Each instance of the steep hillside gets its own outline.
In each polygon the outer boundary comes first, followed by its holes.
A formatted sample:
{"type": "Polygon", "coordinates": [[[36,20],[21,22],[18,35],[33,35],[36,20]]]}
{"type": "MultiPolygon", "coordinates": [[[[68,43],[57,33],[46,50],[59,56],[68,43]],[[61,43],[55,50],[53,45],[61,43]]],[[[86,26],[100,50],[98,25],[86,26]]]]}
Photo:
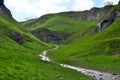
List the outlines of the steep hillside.
{"type": "Polygon", "coordinates": [[[104,14],[108,13],[113,7],[112,5],[110,6],[106,6],[102,8],[97,8],[95,7],[90,10],[83,11],[73,12],[75,11],[67,12],[63,12],[55,14],[48,14],[44,15],[41,17],[36,19],[30,20],[29,20],[23,24],[29,27],[33,27],[37,25],[39,25],[39,23],[43,23],[50,19],[51,18],[55,16],[63,16],[69,18],[80,20],[85,20],[90,21],[95,19],[99,19],[104,16],[104,14]]]}
{"type": "Polygon", "coordinates": [[[27,30],[31,31],[31,33],[40,39],[47,42],[53,41],[57,42],[55,41],[66,43],[71,42],[72,40],[82,36],[83,35],[88,32],[91,31],[91,34],[97,31],[98,30],[99,32],[103,30],[108,26],[113,23],[119,13],[116,12],[119,12],[119,7],[117,7],[117,5],[111,5],[101,8],[92,8],[92,9],[87,11],[73,12],[64,12],[55,14],[51,14],[43,15],[42,17],[35,19],[29,20],[21,24],[25,25],[27,30]],[[90,30],[92,29],[93,31],[90,30]],[[115,8],[116,7],[116,10],[115,8]]]}
{"type": "Polygon", "coordinates": [[[8,10],[4,4],[4,0],[0,0],[0,14],[3,14],[8,17],[12,18],[12,14],[10,13],[9,8],[8,10]]]}
{"type": "Polygon", "coordinates": [[[97,69],[104,71],[120,73],[120,67],[119,69],[120,63],[120,32],[119,34],[120,28],[120,17],[118,17],[111,25],[104,30],[98,33],[99,32],[92,34],[88,33],[83,36],[72,41],[73,42],[67,45],[61,46],[60,45],[60,49],[56,51],[51,52],[49,55],[54,61],[56,61],[73,65],[83,67],[97,69]]]}
{"type": "MultiPolygon", "coordinates": [[[[65,42],[65,40],[71,37],[76,35],[77,34],[81,34],[85,32],[85,30],[86,30],[92,27],[96,26],[97,22],[98,24],[98,19],[93,20],[89,21],[79,20],[63,16],[55,15],[57,16],[54,16],[45,21],[46,22],[41,23],[37,23],[37,25],[33,26],[29,26],[25,28],[30,31],[31,31],[31,33],[40,39],[43,39],[41,40],[46,41],[45,39],[49,40],[48,41],[52,40],[56,41],[60,41],[65,42]]],[[[26,22],[22,24],[28,23],[30,22],[26,22]]]]}
{"type": "Polygon", "coordinates": [[[52,45],[50,44],[45,43],[40,40],[34,36],[27,30],[26,30],[24,26],[23,26],[19,23],[13,19],[11,15],[7,15],[12,13],[4,6],[3,1],[4,0],[0,0],[0,8],[2,11],[0,14],[0,80],[58,80],[56,79],[63,80],[61,79],[70,80],[79,80],[80,78],[88,80],[94,80],[84,75],[72,70],[63,68],[57,65],[52,63],[48,63],[41,60],[40,59],[38,56],[42,50],[50,48],[52,48],[52,45]],[[2,5],[1,3],[2,1],[2,5]]]}
{"type": "Polygon", "coordinates": [[[90,28],[86,30],[84,35],[78,34],[82,36],[79,37],[76,33],[77,37],[70,38],[72,39],[72,42],[66,45],[61,45],[59,50],[51,52],[49,55],[54,61],[56,61],[60,62],[77,66],[87,68],[98,69],[102,71],[106,71],[116,73],[120,73],[120,67],[119,69],[120,63],[120,32],[119,34],[120,28],[120,5],[115,5],[117,6],[112,6],[114,7],[110,10],[109,14],[104,15],[100,20],[97,25],[97,27],[90,28]],[[100,29],[99,24],[100,22],[101,27],[100,29]],[[93,30],[93,34],[92,32],[93,30]]]}
{"type": "Polygon", "coordinates": [[[60,41],[62,40],[63,42],[70,37],[75,36],[77,34],[82,34],[85,30],[91,28],[89,27],[93,27],[97,24],[98,20],[92,20],[91,22],[87,21],[82,21],[81,19],[81,21],[69,18],[62,16],[55,16],[53,17],[48,20],[43,24],[41,25],[40,23],[38,26],[30,28],[31,29],[27,28],[32,31],[33,34],[41,39],[43,39],[43,37],[46,37],[47,40],[51,40],[54,39],[56,41],[60,41]],[[43,34],[45,35],[40,35],[43,34]],[[42,26],[39,26],[40,25],[42,26]],[[46,30],[43,30],[44,29],[46,30]],[[54,34],[51,34],[52,33],[54,34]],[[51,39],[48,39],[49,38],[51,39]]]}
{"type": "MultiPolygon", "coordinates": [[[[60,62],[73,65],[82,67],[87,68],[100,69],[98,70],[118,73],[120,73],[120,67],[119,69],[120,64],[120,33],[119,35],[120,27],[120,4],[116,5],[109,5],[102,8],[92,8],[92,9],[88,11],[76,12],[67,12],[55,14],[51,14],[45,15],[40,18],[32,20],[33,21],[30,20],[24,23],[23,23],[27,28],[29,30],[32,32],[33,31],[40,30],[44,28],[45,29],[49,30],[49,33],[54,31],[58,32],[62,32],[61,34],[61,36],[65,34],[62,34],[63,33],[69,34],[66,36],[68,37],[61,37],[64,39],[60,39],[65,42],[63,43],[69,43],[60,45],[60,49],[56,51],[51,52],[49,55],[54,61],[60,62]],[[30,26],[31,22],[33,24],[30,26]]],[[[46,38],[50,37],[51,38],[51,35],[47,35],[48,36],[46,38]]],[[[38,34],[43,31],[41,31],[37,33],[38,34]]],[[[52,36],[54,36],[55,38],[54,33],[52,36]]],[[[37,35],[36,34],[32,33],[35,35],[37,35]]],[[[36,36],[39,37],[39,35],[36,36]]],[[[43,35],[45,37],[46,35],[43,35]]],[[[41,38],[42,37],[38,38],[41,39],[41,38]]]]}

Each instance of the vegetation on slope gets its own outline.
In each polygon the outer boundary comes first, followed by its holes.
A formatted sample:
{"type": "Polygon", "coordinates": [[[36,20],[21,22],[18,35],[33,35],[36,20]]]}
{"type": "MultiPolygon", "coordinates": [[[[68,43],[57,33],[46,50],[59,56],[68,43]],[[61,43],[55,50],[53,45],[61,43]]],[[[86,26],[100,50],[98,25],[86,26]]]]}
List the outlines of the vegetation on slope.
{"type": "MultiPolygon", "coordinates": [[[[98,24],[98,19],[92,20],[91,21],[79,20],[71,18],[70,18],[63,16],[55,15],[57,16],[54,16],[50,18],[44,22],[38,24],[34,26],[29,27],[25,27],[28,28],[26,29],[32,32],[38,31],[40,28],[41,30],[42,31],[42,29],[46,29],[50,31],[52,32],[50,33],[54,32],[54,31],[59,33],[60,35],[65,36],[67,37],[63,37],[64,41],[64,43],[68,43],[69,42],[74,40],[72,39],[75,39],[79,37],[80,37],[85,34],[86,31],[90,31],[88,30],[91,29],[96,26],[97,22],[98,24]]],[[[29,23],[29,21],[28,21],[24,23],[29,23]]],[[[45,33],[42,33],[43,34],[47,33],[47,31],[45,32],[44,30],[45,33]]],[[[52,35],[55,36],[57,35],[55,34],[52,35]]],[[[52,36],[48,36],[51,37],[52,37],[52,36]]],[[[63,41],[59,42],[60,43],[63,41]]]]}
{"type": "Polygon", "coordinates": [[[58,61],[60,62],[69,64],[86,68],[90,68],[97,69],[105,71],[114,72],[120,73],[119,70],[120,72],[120,56],[120,32],[119,34],[120,28],[120,18],[118,18],[114,23],[104,30],[102,32],[93,34],[88,33],[83,36],[79,38],[78,38],[71,43],[67,45],[63,46],[61,46],[59,50],[51,52],[49,55],[54,61],[58,61]]]}
{"type": "MultiPolygon", "coordinates": [[[[43,28],[46,28],[52,31],[62,32],[71,34],[71,36],[65,40],[68,44],[60,45],[60,49],[56,51],[52,51],[49,55],[54,61],[56,61],[82,67],[85,68],[89,68],[98,69],[102,71],[104,71],[120,73],[120,56],[120,33],[119,35],[120,27],[120,18],[116,17],[116,15],[114,14],[118,13],[119,14],[120,9],[120,5],[109,5],[111,6],[106,6],[102,8],[93,8],[89,11],[84,11],[83,13],[87,13],[82,15],[82,12],[81,12],[61,13],[53,15],[46,15],[41,18],[40,17],[41,21],[38,20],[40,19],[34,20],[31,21],[36,23],[33,25],[29,27],[26,28],[31,31],[32,31],[43,28]],[[107,28],[99,33],[95,31],[97,30],[96,26],[99,20],[104,20],[107,22],[109,22],[110,18],[114,18],[113,21],[114,23],[110,24],[110,26],[106,26],[105,28],[107,28]],[[92,20],[85,20],[86,17],[93,16],[95,17],[96,13],[103,13],[100,17],[92,20]],[[77,19],[81,17],[81,14],[83,18],[83,20],[77,19]],[[46,17],[45,19],[43,18],[46,17]],[[43,19],[43,23],[42,21],[43,19]]],[[[29,21],[24,23],[29,24],[31,23],[30,21],[29,21]]],[[[107,24],[103,22],[103,24],[101,25],[107,24]]]]}
{"type": "Polygon", "coordinates": [[[41,61],[39,56],[38,55],[43,49],[52,48],[52,45],[49,45],[41,41],[37,38],[34,36],[27,30],[17,22],[12,19],[9,19],[8,17],[1,15],[0,16],[0,80],[78,80],[82,79],[89,80],[93,80],[93,79],[73,70],[68,69],[60,67],[60,66],[55,64],[42,61],[41,61]],[[15,34],[23,35],[23,41],[22,43],[18,43],[18,40],[16,40],[16,37],[19,37],[15,34]]]}

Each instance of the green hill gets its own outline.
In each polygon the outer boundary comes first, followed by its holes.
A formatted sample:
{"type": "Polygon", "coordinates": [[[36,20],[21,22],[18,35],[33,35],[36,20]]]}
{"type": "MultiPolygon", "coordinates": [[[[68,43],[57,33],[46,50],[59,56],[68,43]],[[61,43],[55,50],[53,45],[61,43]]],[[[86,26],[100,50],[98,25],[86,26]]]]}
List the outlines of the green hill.
{"type": "MultiPolygon", "coordinates": [[[[8,13],[10,14],[9,10],[8,12],[0,13],[0,80],[64,80],[62,79],[69,80],[79,80],[80,78],[82,79],[89,80],[93,80],[93,79],[73,70],[68,69],[60,67],[59,65],[53,63],[49,63],[41,60],[39,56],[38,56],[42,50],[47,49],[54,47],[52,46],[54,45],[46,43],[38,39],[38,38],[31,34],[31,33],[29,30],[25,29],[25,27],[13,19],[11,15],[7,15],[8,13]]],[[[0,3],[0,8],[3,8],[3,5],[2,7],[0,3]]]]}
{"type": "MultiPolygon", "coordinates": [[[[73,37],[72,35],[72,42],[66,45],[61,45],[59,50],[51,52],[49,55],[53,60],[59,62],[69,64],[76,66],[87,68],[97,69],[98,70],[110,72],[115,73],[120,73],[120,67],[119,69],[120,63],[120,32],[119,34],[120,28],[120,16],[117,16],[117,17],[113,23],[106,28],[100,32],[96,32],[96,29],[93,27],[89,28],[85,28],[84,32],[86,32],[80,36],[79,37],[80,33],[76,34],[76,37],[73,37]]],[[[115,6],[111,9],[118,10],[119,12],[120,7],[119,5],[115,6]]],[[[106,17],[101,18],[104,19],[106,19],[106,17]]],[[[68,38],[67,42],[69,40],[68,38]]],[[[109,16],[108,14],[107,16],[109,16]]]]}
{"type": "MultiPolygon", "coordinates": [[[[79,20],[63,16],[55,15],[57,16],[54,16],[50,18],[44,22],[40,23],[39,22],[34,24],[36,25],[34,26],[28,26],[25,28],[36,36],[37,35],[39,36],[37,36],[41,41],[45,36],[46,38],[54,36],[58,33],[60,33],[56,36],[59,37],[59,35],[63,36],[59,38],[64,39],[64,43],[68,43],[68,42],[73,40],[73,38],[81,37],[79,36],[85,33],[83,32],[89,31],[89,29],[91,29],[95,27],[98,22],[98,19],[90,20],[92,21],[79,20]],[[50,33],[52,33],[53,32],[57,32],[55,33],[54,33],[51,35],[49,35],[50,33]],[[49,34],[48,35],[40,35],[42,34],[46,34],[47,33],[49,34]],[[37,34],[34,34],[35,31],[37,34]],[[49,32],[45,32],[47,31],[46,30],[49,31],[49,32]],[[38,33],[38,31],[40,32],[42,33],[38,33]],[[41,36],[40,38],[38,37],[41,36]],[[45,30],[43,29],[47,29],[45,30]]],[[[31,22],[29,23],[29,21],[28,21],[24,23],[24,25],[27,24],[27,23],[31,24],[31,22]]],[[[45,41],[44,39],[43,41],[45,41]]]]}
{"type": "MultiPolygon", "coordinates": [[[[59,50],[53,51],[49,54],[50,58],[55,61],[63,63],[70,64],[76,66],[87,68],[98,69],[96,70],[106,71],[114,73],[120,73],[120,67],[119,69],[120,63],[119,64],[120,60],[120,33],[119,35],[120,27],[120,14],[119,16],[120,10],[120,5],[116,5],[112,6],[106,6],[102,8],[93,8],[89,11],[77,12],[67,12],[55,14],[51,14],[45,15],[37,19],[31,20],[28,21],[23,23],[30,32],[35,31],[44,28],[50,30],[51,32],[55,31],[58,32],[62,32],[67,34],[70,35],[66,38],[63,37],[64,41],[65,44],[61,43],[61,41],[59,42],[60,46],[59,50]],[[97,16],[95,15],[101,15],[99,16],[95,17],[97,16]],[[29,26],[27,26],[31,24],[33,25],[29,26]],[[100,13],[101,11],[102,15],[100,13]]],[[[51,35],[47,35],[47,37],[51,37],[51,35]]],[[[60,34],[63,35],[65,34],[60,34]]]]}
{"type": "Polygon", "coordinates": [[[30,20],[23,22],[18,22],[13,19],[10,11],[6,8],[4,4],[3,5],[4,0],[1,0],[0,3],[0,58],[0,80],[93,80],[93,79],[78,72],[77,71],[61,67],[56,63],[63,63],[68,64],[79,67],[107,72],[113,73],[113,75],[120,74],[120,19],[120,5],[111,5],[100,8],[92,8],[91,10],[74,12],[64,12],[60,13],[43,15],[42,17],[35,19],[30,20]],[[53,62],[50,62],[42,61],[38,55],[44,50],[45,50],[53,48],[54,43],[59,45],[59,49],[57,50],[51,51],[48,55],[52,61],[53,62]]]}
{"type": "Polygon", "coordinates": [[[120,28],[120,18],[118,18],[115,22],[103,31],[102,32],[91,35],[92,34],[87,34],[82,37],[75,40],[71,43],[67,45],[62,46],[61,45],[59,50],[51,52],[49,55],[53,60],[77,66],[89,68],[98,69],[104,71],[116,72],[120,73],[120,67],[119,69],[120,63],[119,64],[120,58],[119,59],[120,54],[119,53],[120,49],[120,32],[119,34],[120,28]]]}

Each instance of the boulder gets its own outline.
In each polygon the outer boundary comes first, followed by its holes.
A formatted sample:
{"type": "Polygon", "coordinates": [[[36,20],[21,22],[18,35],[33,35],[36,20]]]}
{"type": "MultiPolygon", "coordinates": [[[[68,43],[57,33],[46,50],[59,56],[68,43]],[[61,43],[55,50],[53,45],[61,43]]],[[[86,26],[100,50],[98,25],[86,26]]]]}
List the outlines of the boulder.
{"type": "Polygon", "coordinates": [[[0,0],[0,6],[4,4],[4,0],[0,0]]]}

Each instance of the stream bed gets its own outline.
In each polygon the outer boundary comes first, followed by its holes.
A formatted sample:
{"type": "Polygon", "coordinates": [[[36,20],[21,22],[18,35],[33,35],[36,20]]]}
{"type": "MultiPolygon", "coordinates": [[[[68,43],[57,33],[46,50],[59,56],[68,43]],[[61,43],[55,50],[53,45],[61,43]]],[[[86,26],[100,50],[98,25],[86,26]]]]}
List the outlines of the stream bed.
{"type": "MultiPolygon", "coordinates": [[[[86,69],[78,67],[73,66],[66,64],[59,63],[60,66],[71,69],[75,70],[89,76],[97,80],[120,80],[120,75],[116,74],[109,73],[97,71],[95,70],[86,69]]],[[[49,57],[47,57],[47,53],[48,51],[57,50],[59,48],[56,44],[55,48],[47,50],[45,50],[39,55],[43,61],[51,62],[50,61],[49,57]]]]}

